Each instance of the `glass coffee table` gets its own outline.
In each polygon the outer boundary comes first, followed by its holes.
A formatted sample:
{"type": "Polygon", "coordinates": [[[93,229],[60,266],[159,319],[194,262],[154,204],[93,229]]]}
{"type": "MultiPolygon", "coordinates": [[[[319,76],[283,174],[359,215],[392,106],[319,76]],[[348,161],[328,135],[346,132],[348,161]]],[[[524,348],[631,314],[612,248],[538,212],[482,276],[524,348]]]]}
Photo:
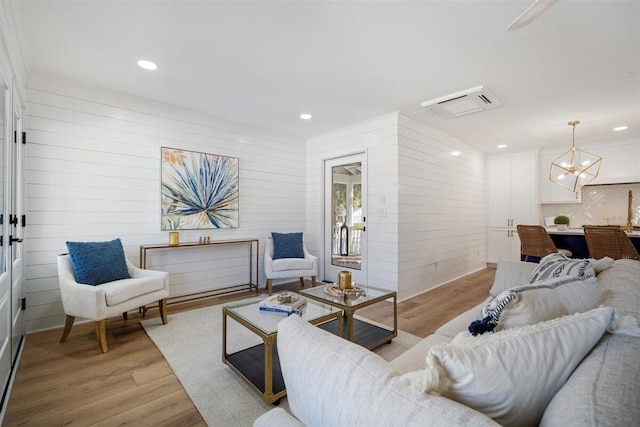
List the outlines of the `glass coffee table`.
{"type": "Polygon", "coordinates": [[[332,322],[326,323],[320,327],[371,350],[385,343],[390,343],[393,338],[397,337],[397,293],[364,285],[357,285],[365,290],[365,294],[357,297],[335,297],[323,292],[326,285],[297,291],[302,295],[312,300],[333,306],[343,311],[343,318],[341,322],[332,322]],[[374,324],[362,318],[353,318],[356,310],[393,298],[393,313],[394,325],[392,331],[383,326],[374,324]],[[340,323],[346,324],[343,329],[340,323]]]}
{"type": "MultiPolygon", "coordinates": [[[[278,323],[288,315],[284,314],[260,311],[259,304],[267,296],[262,296],[225,305],[222,312],[223,320],[222,361],[254,390],[259,394],[265,403],[274,403],[286,395],[285,385],[282,376],[276,344],[278,323]],[[229,317],[262,339],[262,343],[233,353],[227,353],[228,324],[229,317]]],[[[342,314],[341,310],[331,305],[320,303],[308,299],[307,305],[301,315],[303,319],[315,325],[331,321],[335,324],[340,323],[342,314]]],[[[342,329],[340,325],[340,334],[342,329]]]]}

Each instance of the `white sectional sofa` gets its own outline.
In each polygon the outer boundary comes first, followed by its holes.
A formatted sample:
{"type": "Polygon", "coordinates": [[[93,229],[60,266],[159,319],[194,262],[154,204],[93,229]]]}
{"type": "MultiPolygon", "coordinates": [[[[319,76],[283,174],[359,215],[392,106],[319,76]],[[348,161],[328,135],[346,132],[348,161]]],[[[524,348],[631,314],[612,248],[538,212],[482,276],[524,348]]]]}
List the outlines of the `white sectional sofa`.
{"type": "MultiPolygon", "coordinates": [[[[408,378],[416,372],[424,378],[425,358],[433,346],[450,343],[457,334],[466,330],[471,322],[478,318],[484,303],[439,328],[435,333],[389,363],[367,350],[307,324],[294,316],[286,319],[279,324],[278,347],[283,374],[287,388],[290,413],[281,408],[275,408],[257,419],[254,427],[319,426],[491,426],[500,424],[487,415],[442,395],[415,391],[408,378]]],[[[612,267],[598,274],[597,297],[597,309],[544,323],[550,329],[567,327],[568,322],[581,323],[605,316],[604,324],[592,344],[583,344],[590,339],[569,329],[569,337],[539,341],[533,351],[520,351],[515,358],[531,362],[514,375],[534,374],[533,381],[510,387],[499,386],[497,392],[507,391],[506,401],[513,399],[528,400],[533,398],[536,380],[562,381],[543,402],[542,413],[530,418],[528,413],[521,419],[496,418],[509,425],[536,425],[565,427],[592,426],[640,426],[640,340],[636,329],[629,334],[603,332],[605,327],[613,331],[616,320],[640,317],[640,261],[616,260],[612,267]],[[576,360],[562,379],[554,369],[555,358],[549,366],[540,362],[547,356],[576,360]],[[583,354],[566,343],[570,339],[587,346],[583,354]],[[543,356],[531,355],[541,348],[543,356]]],[[[527,282],[537,264],[505,261],[500,260],[491,293],[494,297],[509,287],[527,282]]],[[[539,323],[519,330],[540,329],[544,325],[539,323]]],[[[513,330],[491,334],[492,339],[513,330]]],[[[500,385],[504,378],[497,378],[496,383],[500,385]]]]}

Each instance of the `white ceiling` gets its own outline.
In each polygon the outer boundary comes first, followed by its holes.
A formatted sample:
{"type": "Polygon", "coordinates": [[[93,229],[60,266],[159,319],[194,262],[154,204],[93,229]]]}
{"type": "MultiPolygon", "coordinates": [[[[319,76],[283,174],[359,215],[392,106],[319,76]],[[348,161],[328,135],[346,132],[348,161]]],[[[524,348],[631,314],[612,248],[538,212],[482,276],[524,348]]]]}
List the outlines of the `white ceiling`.
{"type": "Polygon", "coordinates": [[[575,135],[578,145],[598,142],[627,140],[640,141],[640,1],[560,1],[529,26],[511,33],[504,29],[534,1],[355,1],[351,2],[273,1],[48,1],[19,0],[12,3],[19,30],[19,37],[28,71],[86,82],[123,92],[302,137],[312,136],[395,111],[436,128],[484,151],[495,152],[497,144],[506,143],[510,150],[555,146],[562,150],[571,144],[570,120],[581,120],[575,135]],[[500,108],[456,118],[440,118],[421,111],[420,102],[483,84],[504,104],[500,108]],[[135,62],[142,57],[156,62],[160,68],[153,73],[139,69],[135,62]],[[302,112],[312,113],[314,119],[304,122],[297,117],[302,112]],[[628,131],[612,132],[613,126],[628,125],[628,131]]]}

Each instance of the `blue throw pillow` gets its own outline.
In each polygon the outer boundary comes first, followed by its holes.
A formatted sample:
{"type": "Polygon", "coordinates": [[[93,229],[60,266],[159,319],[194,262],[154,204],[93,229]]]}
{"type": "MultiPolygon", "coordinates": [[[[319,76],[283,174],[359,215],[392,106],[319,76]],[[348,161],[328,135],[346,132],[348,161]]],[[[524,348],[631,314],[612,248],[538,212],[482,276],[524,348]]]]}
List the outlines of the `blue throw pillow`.
{"type": "Polygon", "coordinates": [[[126,263],[124,252],[120,238],[114,240],[105,242],[66,242],[67,247],[78,284],[97,285],[111,281],[130,278],[126,263]]]}
{"type": "Polygon", "coordinates": [[[304,258],[304,253],[302,236],[302,232],[297,233],[272,233],[272,235],[274,246],[274,250],[273,259],[290,258],[304,258]]]}

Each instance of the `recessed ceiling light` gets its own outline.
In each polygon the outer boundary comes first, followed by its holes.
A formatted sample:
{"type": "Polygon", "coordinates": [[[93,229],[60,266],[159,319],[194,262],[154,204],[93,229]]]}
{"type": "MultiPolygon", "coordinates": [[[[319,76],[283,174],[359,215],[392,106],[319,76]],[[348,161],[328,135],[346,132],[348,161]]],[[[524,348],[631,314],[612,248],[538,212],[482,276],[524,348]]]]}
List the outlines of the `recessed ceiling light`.
{"type": "Polygon", "coordinates": [[[459,156],[461,155],[461,151],[454,151],[450,153],[452,154],[451,155],[455,156],[459,156]]]}
{"type": "Polygon", "coordinates": [[[301,113],[299,117],[304,120],[310,120],[312,117],[312,115],[308,113],[301,113]]]}
{"type": "Polygon", "coordinates": [[[146,70],[155,70],[158,68],[156,64],[150,61],[146,60],[139,60],[137,63],[140,67],[146,70]]]}
{"type": "Polygon", "coordinates": [[[628,126],[620,126],[613,128],[613,131],[620,131],[628,129],[628,126]]]}
{"type": "Polygon", "coordinates": [[[501,144],[497,145],[497,148],[502,149],[502,148],[506,148],[508,146],[505,144],[501,144]]]}

